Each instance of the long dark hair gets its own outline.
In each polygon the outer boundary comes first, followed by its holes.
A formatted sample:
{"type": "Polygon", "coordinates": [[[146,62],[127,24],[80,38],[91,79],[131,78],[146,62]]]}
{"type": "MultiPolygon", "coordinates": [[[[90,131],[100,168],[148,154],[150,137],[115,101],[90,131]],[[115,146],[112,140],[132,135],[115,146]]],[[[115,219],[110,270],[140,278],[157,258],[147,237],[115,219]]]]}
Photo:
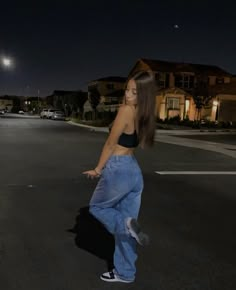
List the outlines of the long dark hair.
{"type": "Polygon", "coordinates": [[[130,77],[129,79],[133,79],[135,81],[137,88],[137,105],[136,124],[136,128],[140,144],[142,148],[149,147],[153,146],[154,142],[155,132],[156,126],[155,113],[156,107],[155,102],[156,98],[157,88],[154,76],[152,72],[148,71],[140,71],[130,77]]]}

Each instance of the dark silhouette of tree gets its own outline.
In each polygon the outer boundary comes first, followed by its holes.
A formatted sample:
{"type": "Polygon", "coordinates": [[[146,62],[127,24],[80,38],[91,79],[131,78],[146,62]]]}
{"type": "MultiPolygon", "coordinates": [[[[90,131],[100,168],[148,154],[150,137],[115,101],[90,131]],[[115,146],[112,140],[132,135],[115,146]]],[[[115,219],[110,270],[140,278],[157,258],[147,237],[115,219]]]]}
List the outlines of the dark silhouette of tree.
{"type": "Polygon", "coordinates": [[[201,117],[201,113],[202,109],[203,108],[209,104],[209,102],[213,97],[213,96],[210,92],[208,83],[208,79],[205,77],[199,77],[195,86],[192,91],[192,94],[196,108],[196,111],[195,120],[200,121],[201,117]]]}
{"type": "Polygon", "coordinates": [[[97,88],[95,87],[91,87],[93,88],[89,88],[88,95],[88,99],[90,103],[93,110],[93,119],[96,119],[96,115],[97,111],[96,109],[98,105],[100,102],[101,97],[99,92],[97,88]]]}
{"type": "Polygon", "coordinates": [[[73,111],[76,112],[79,110],[79,113],[81,117],[82,117],[84,110],[84,105],[88,98],[88,94],[87,92],[79,91],[78,92],[74,94],[73,99],[73,111]]]}
{"type": "Polygon", "coordinates": [[[53,106],[57,109],[63,110],[67,116],[68,116],[72,114],[77,115],[78,110],[81,115],[83,114],[83,107],[88,97],[87,92],[79,91],[71,91],[55,90],[52,96],[52,101],[47,103],[50,105],[53,104],[53,106]]]}
{"type": "Polygon", "coordinates": [[[52,95],[50,95],[46,97],[46,105],[52,107],[53,105],[53,100],[54,96],[52,95]]]}

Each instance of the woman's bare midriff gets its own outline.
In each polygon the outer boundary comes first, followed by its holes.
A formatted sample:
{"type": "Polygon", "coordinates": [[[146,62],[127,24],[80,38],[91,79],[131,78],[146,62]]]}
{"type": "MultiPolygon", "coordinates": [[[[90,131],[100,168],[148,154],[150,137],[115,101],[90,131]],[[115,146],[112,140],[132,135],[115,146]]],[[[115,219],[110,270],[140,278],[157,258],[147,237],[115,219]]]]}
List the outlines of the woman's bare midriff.
{"type": "Polygon", "coordinates": [[[114,151],[113,150],[113,155],[132,155],[134,151],[135,148],[128,148],[117,144],[114,151]]]}

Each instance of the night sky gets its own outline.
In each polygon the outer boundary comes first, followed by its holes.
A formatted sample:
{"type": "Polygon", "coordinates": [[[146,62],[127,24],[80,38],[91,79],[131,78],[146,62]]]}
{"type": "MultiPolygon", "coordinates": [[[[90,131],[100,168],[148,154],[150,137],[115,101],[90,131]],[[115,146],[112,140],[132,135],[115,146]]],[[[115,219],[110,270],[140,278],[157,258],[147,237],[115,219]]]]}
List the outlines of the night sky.
{"type": "Polygon", "coordinates": [[[186,62],[217,65],[231,73],[236,75],[236,22],[234,1],[215,1],[207,0],[191,1],[163,0],[159,1],[137,0],[119,0],[55,1],[7,1],[0,6],[0,55],[14,58],[14,66],[11,70],[0,67],[0,95],[6,94],[25,95],[37,95],[37,90],[40,89],[40,96],[50,95],[55,90],[87,90],[87,84],[91,80],[108,76],[126,76],[135,63],[140,58],[146,58],[182,62],[186,62]]]}

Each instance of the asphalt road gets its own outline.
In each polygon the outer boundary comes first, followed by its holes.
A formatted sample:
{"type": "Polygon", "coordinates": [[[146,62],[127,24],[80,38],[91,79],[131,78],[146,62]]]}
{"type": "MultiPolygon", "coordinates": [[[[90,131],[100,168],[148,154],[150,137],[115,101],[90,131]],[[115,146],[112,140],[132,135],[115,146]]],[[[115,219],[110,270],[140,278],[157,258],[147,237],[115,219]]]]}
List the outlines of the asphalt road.
{"type": "Polygon", "coordinates": [[[62,122],[12,116],[12,118],[0,118],[0,289],[5,290],[104,290],[108,289],[161,290],[236,290],[236,175],[158,175],[154,171],[183,170],[200,170],[236,171],[236,159],[214,152],[164,143],[156,143],[153,149],[145,151],[138,149],[136,155],[143,170],[145,186],[140,217],[140,223],[151,236],[151,245],[146,248],[139,248],[139,258],[137,262],[137,275],[136,282],[132,284],[110,284],[99,280],[99,275],[107,269],[104,261],[77,247],[74,241],[74,236],[66,231],[73,226],[78,209],[88,204],[96,182],[87,179],[81,174],[84,170],[94,168],[107,135],[71,125],[62,122]]]}

